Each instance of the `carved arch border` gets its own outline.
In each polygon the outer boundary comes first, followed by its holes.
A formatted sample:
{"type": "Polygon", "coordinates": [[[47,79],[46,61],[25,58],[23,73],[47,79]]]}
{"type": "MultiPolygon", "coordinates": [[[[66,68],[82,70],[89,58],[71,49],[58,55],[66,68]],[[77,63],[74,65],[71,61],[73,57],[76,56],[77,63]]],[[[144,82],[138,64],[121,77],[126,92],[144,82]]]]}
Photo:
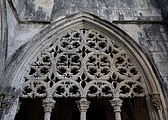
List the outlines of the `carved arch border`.
{"type": "MultiPolygon", "coordinates": [[[[3,80],[7,84],[13,88],[13,87],[17,89],[18,89],[21,83],[20,79],[22,76],[23,72],[28,64],[37,52],[46,44],[48,39],[52,39],[52,36],[54,36],[54,34],[58,34],[69,29],[77,26],[82,27],[93,28],[101,32],[109,37],[115,37],[120,45],[125,49],[131,58],[138,67],[141,72],[143,78],[145,82],[146,88],[146,99],[150,100],[149,96],[156,93],[157,95],[159,92],[161,99],[161,106],[166,106],[166,102],[165,102],[163,94],[156,75],[154,73],[153,68],[149,60],[147,55],[145,55],[145,53],[132,38],[128,35],[122,30],[120,28],[109,22],[101,19],[96,16],[86,13],[77,13],[79,14],[74,14],[70,16],[57,20],[43,30],[38,34],[29,42],[22,46],[20,50],[22,52],[18,52],[13,56],[18,56],[14,58],[12,58],[8,65],[9,66],[6,70],[7,74],[4,75],[3,80]]],[[[156,115],[155,112],[154,112],[150,115],[153,119],[156,115]]],[[[163,110],[164,112],[164,116],[166,116],[165,111],[167,110],[163,110]]]]}

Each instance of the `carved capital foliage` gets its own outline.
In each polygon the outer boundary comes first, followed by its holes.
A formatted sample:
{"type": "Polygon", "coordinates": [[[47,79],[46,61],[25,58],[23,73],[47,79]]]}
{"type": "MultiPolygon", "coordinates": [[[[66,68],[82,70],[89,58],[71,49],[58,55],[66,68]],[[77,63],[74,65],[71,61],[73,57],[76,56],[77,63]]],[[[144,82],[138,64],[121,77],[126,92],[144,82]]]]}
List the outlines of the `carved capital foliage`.
{"type": "Polygon", "coordinates": [[[86,98],[82,98],[82,99],[76,102],[78,106],[78,108],[80,112],[87,112],[87,110],[89,107],[90,101],[86,101],[88,100],[86,98]]]}
{"type": "Polygon", "coordinates": [[[56,101],[51,98],[47,98],[43,100],[44,113],[45,112],[52,112],[53,107],[54,109],[55,103],[56,101]]]}
{"type": "Polygon", "coordinates": [[[48,97],[46,96],[55,97],[113,97],[116,93],[121,97],[143,97],[145,94],[144,86],[144,82],[141,74],[138,68],[131,59],[124,48],[113,37],[112,39],[96,30],[82,28],[80,29],[72,29],[67,32],[59,34],[57,38],[47,41],[49,41],[32,60],[29,64],[22,79],[24,82],[22,86],[22,97],[48,97]]]}
{"type": "Polygon", "coordinates": [[[153,105],[153,107],[157,110],[161,110],[161,101],[159,93],[154,93],[152,94],[151,95],[151,101],[153,105]]]}
{"type": "Polygon", "coordinates": [[[10,95],[0,95],[0,110],[3,111],[8,112],[9,109],[12,105],[14,97],[10,95]]]}
{"type": "Polygon", "coordinates": [[[122,100],[119,98],[114,98],[114,99],[109,101],[113,107],[114,108],[114,112],[121,112],[122,100]]]}

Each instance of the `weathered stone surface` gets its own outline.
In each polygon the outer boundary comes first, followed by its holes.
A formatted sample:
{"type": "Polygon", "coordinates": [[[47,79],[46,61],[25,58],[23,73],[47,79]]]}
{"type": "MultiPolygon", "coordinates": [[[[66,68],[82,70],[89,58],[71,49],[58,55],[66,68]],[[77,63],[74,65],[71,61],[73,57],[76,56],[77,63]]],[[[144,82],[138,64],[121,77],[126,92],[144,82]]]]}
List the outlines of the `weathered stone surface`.
{"type": "MultiPolygon", "coordinates": [[[[6,5],[6,1],[0,1],[0,76],[1,76],[3,72],[5,68],[6,57],[7,43],[7,38],[8,40],[7,35],[8,31],[7,20],[7,14],[6,5]]],[[[1,77],[0,78],[0,83],[1,81],[1,77]]]]}
{"type": "Polygon", "coordinates": [[[157,1],[159,5],[159,6],[161,9],[163,16],[166,17],[167,16],[168,8],[167,6],[168,2],[167,0],[159,0],[157,1]]]}
{"type": "Polygon", "coordinates": [[[168,62],[168,57],[167,52],[152,52],[153,57],[156,63],[165,62],[163,63],[168,62]]]}
{"type": "MultiPolygon", "coordinates": [[[[2,11],[0,11],[0,20],[2,21],[0,24],[1,30],[0,39],[0,74],[2,71],[2,66],[5,66],[4,63],[5,62],[13,63],[9,73],[14,73],[16,69],[13,69],[21,62],[19,61],[23,58],[19,58],[19,54],[23,54],[28,48],[26,45],[36,36],[42,33],[41,38],[44,29],[48,27],[49,31],[53,29],[52,27],[50,28],[49,26],[53,25],[55,21],[60,22],[60,20],[65,17],[68,21],[68,16],[74,14],[72,13],[86,12],[90,13],[96,16],[95,21],[98,17],[102,18],[104,22],[113,22],[117,24],[115,25],[124,31],[133,39],[132,43],[136,42],[146,55],[148,60],[150,61],[152,65],[156,75],[159,76],[158,79],[165,98],[168,98],[168,35],[167,28],[162,23],[162,19],[166,19],[168,9],[167,6],[168,3],[167,0],[8,0],[7,5],[7,19],[6,24],[2,16],[2,11]],[[5,33],[3,26],[3,25],[8,24],[8,35],[7,33],[8,40],[4,41],[2,32],[5,33]],[[6,56],[9,58],[4,62],[6,56]],[[3,46],[2,48],[2,44],[8,46],[3,46]],[[12,57],[10,56],[15,55],[12,57]]],[[[14,84],[7,81],[11,81],[13,76],[0,83],[0,88],[4,89],[10,87],[7,85],[12,85],[14,84]]],[[[11,110],[9,116],[6,116],[6,120],[13,119],[15,114],[11,110]]],[[[16,112],[16,102],[14,106],[16,112]]],[[[10,91],[9,89],[5,93],[10,91]]],[[[6,73],[5,71],[4,77],[6,73]]]]}
{"type": "Polygon", "coordinates": [[[122,29],[133,38],[134,38],[134,39],[139,45],[139,34],[138,34],[140,30],[140,29],[139,25],[135,24],[118,24],[118,26],[122,29]]]}
{"type": "Polygon", "coordinates": [[[13,42],[15,38],[16,32],[18,29],[18,23],[16,19],[10,6],[9,5],[8,1],[7,3],[7,19],[8,17],[7,22],[9,27],[10,25],[10,28],[8,30],[8,44],[7,42],[8,46],[7,53],[8,55],[6,56],[9,56],[8,52],[12,50],[9,48],[9,47],[13,45],[14,42],[13,42]]]}
{"type": "Polygon", "coordinates": [[[12,31],[16,33],[10,34],[9,35],[9,39],[10,37],[8,44],[8,58],[14,53],[15,53],[16,50],[19,49],[20,45],[21,46],[30,40],[31,40],[32,36],[33,37],[41,31],[39,30],[41,30],[47,25],[39,24],[24,24],[17,26],[17,29],[10,29],[15,31],[12,31]]]}
{"type": "Polygon", "coordinates": [[[167,76],[168,74],[168,65],[167,67],[168,63],[168,62],[159,62],[161,63],[156,63],[157,66],[162,76],[167,76]]]}
{"type": "Polygon", "coordinates": [[[161,10],[161,11],[163,18],[163,22],[166,26],[168,29],[168,9],[167,4],[168,6],[168,1],[166,0],[159,0],[157,1],[161,10]]]}
{"type": "Polygon", "coordinates": [[[75,0],[21,0],[23,1],[17,0],[12,0],[18,15],[22,21],[48,21],[56,19],[61,16],[65,16],[74,13],[83,11],[91,13],[96,15],[102,18],[110,21],[115,20],[160,20],[161,18],[160,10],[157,8],[157,4],[153,1],[143,0],[136,1],[138,0],[108,0],[110,1],[95,0],[89,1],[91,0],[79,0],[81,1],[75,0]]]}
{"type": "MultiPolygon", "coordinates": [[[[157,2],[152,1],[142,0],[138,1],[134,0],[114,1],[115,0],[103,1],[100,0],[96,1],[92,1],[84,0],[80,1],[58,0],[60,1],[54,0],[48,0],[50,1],[42,0],[43,1],[35,0],[24,0],[20,1],[16,0],[12,0],[14,6],[19,17],[21,21],[50,21],[56,19],[61,16],[65,16],[74,13],[78,12],[83,11],[89,12],[109,21],[116,20],[148,20],[146,21],[160,20],[161,16],[160,10],[157,5],[157,2]]],[[[134,40],[148,51],[151,52],[156,63],[166,61],[162,58],[167,55],[167,34],[162,26],[158,24],[153,25],[151,24],[146,25],[146,24],[142,25],[132,24],[118,24],[118,26],[126,31],[134,40]],[[157,58],[161,55],[161,59],[157,58]]],[[[13,19],[8,19],[8,23],[10,27],[8,38],[8,58],[22,45],[28,41],[34,36],[47,25],[40,24],[24,24],[18,26],[12,11],[8,4],[8,17],[13,19]]]]}
{"type": "Polygon", "coordinates": [[[50,21],[51,14],[53,5],[54,4],[54,0],[12,0],[13,2],[13,4],[16,10],[17,10],[17,14],[18,14],[21,20],[26,21],[50,21]]]}
{"type": "Polygon", "coordinates": [[[164,82],[168,88],[168,75],[163,77],[164,82]]]}

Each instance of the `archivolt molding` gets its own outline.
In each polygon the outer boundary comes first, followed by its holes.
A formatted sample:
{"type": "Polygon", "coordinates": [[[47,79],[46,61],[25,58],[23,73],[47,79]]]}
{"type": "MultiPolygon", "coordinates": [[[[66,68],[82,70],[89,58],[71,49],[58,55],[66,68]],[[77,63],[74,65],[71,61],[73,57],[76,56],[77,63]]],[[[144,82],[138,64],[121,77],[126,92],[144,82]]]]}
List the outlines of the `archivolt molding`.
{"type": "Polygon", "coordinates": [[[145,96],[145,84],[141,74],[139,70],[127,53],[115,40],[110,38],[105,35],[94,29],[88,29],[84,28],[76,29],[74,28],[69,30],[58,36],[43,47],[30,63],[22,79],[25,82],[22,86],[22,97],[80,97],[111,97],[115,96],[126,97],[141,97],[145,96]]]}
{"type": "MultiPolygon", "coordinates": [[[[0,75],[2,76],[3,71],[4,73],[5,66],[6,55],[7,56],[6,54],[7,44],[7,40],[8,36],[7,38],[8,31],[7,20],[7,15],[6,2],[5,0],[1,0],[0,3],[0,30],[1,28],[0,35],[0,75]]],[[[0,82],[2,79],[0,76],[0,82]]]]}

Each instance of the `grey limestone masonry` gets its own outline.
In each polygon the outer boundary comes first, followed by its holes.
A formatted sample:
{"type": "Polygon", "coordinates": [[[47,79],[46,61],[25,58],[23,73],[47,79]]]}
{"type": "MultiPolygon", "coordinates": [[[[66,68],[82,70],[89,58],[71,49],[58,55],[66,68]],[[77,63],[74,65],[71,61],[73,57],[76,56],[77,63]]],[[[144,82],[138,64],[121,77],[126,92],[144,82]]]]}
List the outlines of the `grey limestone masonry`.
{"type": "MultiPolygon", "coordinates": [[[[6,19],[7,28],[4,28],[4,15],[2,10],[3,4],[2,0],[1,0],[0,7],[0,29],[1,27],[0,36],[0,72],[0,94],[4,92],[3,86],[4,87],[3,83],[5,83],[3,78],[5,74],[4,70],[2,68],[6,69],[11,62],[17,52],[22,52],[22,47],[28,43],[36,36],[40,34],[42,30],[53,24],[54,22],[66,17],[71,16],[72,14],[85,12],[97,16],[94,18],[98,17],[104,21],[111,23],[115,25],[129,35],[139,46],[144,52],[155,69],[156,74],[159,79],[158,83],[161,85],[164,96],[168,102],[168,28],[166,24],[168,21],[168,0],[6,0],[6,19]],[[4,30],[7,30],[7,38],[3,37],[4,30]]],[[[1,112],[0,113],[0,117],[3,116],[1,112]]],[[[12,115],[15,113],[11,113],[12,115]]]]}
{"type": "Polygon", "coordinates": [[[10,51],[9,47],[13,45],[13,41],[15,37],[16,33],[18,29],[19,24],[18,23],[16,19],[10,6],[9,5],[8,1],[6,6],[7,8],[7,15],[8,19],[7,20],[8,26],[10,26],[8,30],[8,45],[7,49],[8,47],[8,53],[10,51]]]}
{"type": "Polygon", "coordinates": [[[12,1],[13,7],[15,9],[17,13],[16,13],[22,21],[49,21],[54,20],[61,16],[67,16],[67,15],[83,11],[91,13],[96,15],[111,22],[111,21],[116,20],[140,20],[144,19],[149,20],[158,20],[162,19],[161,16],[161,11],[158,7],[158,3],[152,0],[79,0],[29,0],[9,0],[12,1]]]}

